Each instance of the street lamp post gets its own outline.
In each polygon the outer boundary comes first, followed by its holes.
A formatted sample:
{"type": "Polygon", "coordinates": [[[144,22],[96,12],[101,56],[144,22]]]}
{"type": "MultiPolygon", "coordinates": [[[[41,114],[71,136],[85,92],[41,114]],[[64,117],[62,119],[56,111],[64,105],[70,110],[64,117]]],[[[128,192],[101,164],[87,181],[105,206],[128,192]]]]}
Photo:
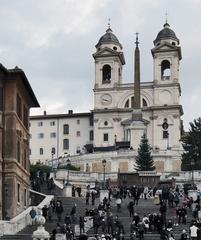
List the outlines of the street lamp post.
{"type": "Polygon", "coordinates": [[[107,163],[105,159],[102,160],[103,172],[103,188],[105,189],[106,188],[105,179],[105,171],[106,163],[107,163]]]}
{"type": "Polygon", "coordinates": [[[194,187],[194,159],[191,159],[190,166],[191,164],[191,168],[192,180],[192,184],[194,187]]]}
{"type": "Polygon", "coordinates": [[[67,171],[68,169],[67,174],[67,181],[66,185],[70,184],[69,183],[69,166],[71,162],[70,159],[67,159],[66,163],[67,161],[67,171]]]}
{"type": "Polygon", "coordinates": [[[53,167],[54,169],[53,164],[53,160],[55,152],[54,153],[53,148],[51,152],[52,158],[52,173],[53,171],[53,167]]]}
{"type": "Polygon", "coordinates": [[[86,163],[86,172],[89,172],[89,165],[90,164],[86,163]]]}

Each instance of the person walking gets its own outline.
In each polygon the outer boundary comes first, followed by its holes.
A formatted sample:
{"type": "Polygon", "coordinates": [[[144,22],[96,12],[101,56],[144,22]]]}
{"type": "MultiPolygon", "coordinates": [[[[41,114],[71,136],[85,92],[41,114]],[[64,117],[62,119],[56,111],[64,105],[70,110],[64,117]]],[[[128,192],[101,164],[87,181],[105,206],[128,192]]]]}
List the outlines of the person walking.
{"type": "Polygon", "coordinates": [[[79,225],[80,231],[80,235],[83,233],[85,233],[85,224],[86,220],[85,220],[84,216],[80,216],[79,219],[79,225]]]}
{"type": "Polygon", "coordinates": [[[63,209],[62,202],[61,201],[57,201],[56,203],[56,207],[55,210],[57,215],[57,219],[59,223],[60,222],[62,217],[63,209]]]}
{"type": "Polygon", "coordinates": [[[91,198],[92,204],[94,207],[95,203],[95,199],[96,195],[95,191],[92,191],[91,194],[91,198]]]}
{"type": "Polygon", "coordinates": [[[134,216],[134,201],[130,201],[127,207],[129,212],[129,216],[132,217],[134,216]]]}
{"type": "Polygon", "coordinates": [[[88,189],[86,192],[86,205],[90,205],[89,204],[90,193],[88,189]]]}
{"type": "Polygon", "coordinates": [[[121,210],[121,205],[122,201],[120,197],[118,197],[116,201],[117,211],[118,212],[122,211],[121,210]]]}
{"type": "Polygon", "coordinates": [[[36,217],[37,215],[36,211],[34,207],[32,207],[31,212],[30,210],[29,214],[31,218],[31,225],[35,225],[36,221],[36,217]]]}
{"type": "Polygon", "coordinates": [[[47,221],[48,209],[47,205],[44,205],[42,209],[42,214],[43,216],[47,221]]]}

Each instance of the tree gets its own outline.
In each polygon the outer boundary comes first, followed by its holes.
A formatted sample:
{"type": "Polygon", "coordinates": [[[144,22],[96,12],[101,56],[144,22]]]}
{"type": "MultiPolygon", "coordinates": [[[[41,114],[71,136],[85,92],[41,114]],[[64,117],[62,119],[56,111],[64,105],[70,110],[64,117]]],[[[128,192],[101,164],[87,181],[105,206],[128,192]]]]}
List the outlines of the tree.
{"type": "Polygon", "coordinates": [[[193,122],[190,122],[190,128],[188,133],[183,137],[182,142],[184,152],[182,155],[182,160],[181,169],[185,171],[194,170],[200,170],[201,168],[201,118],[197,118],[199,119],[194,119],[193,122]]]}
{"type": "Polygon", "coordinates": [[[44,173],[50,173],[51,171],[51,167],[46,165],[44,165],[39,162],[35,163],[37,164],[31,164],[30,167],[30,175],[31,179],[34,179],[36,177],[37,173],[39,170],[43,172],[44,173]]]}
{"type": "Polygon", "coordinates": [[[138,156],[136,156],[136,163],[135,170],[140,171],[151,171],[155,170],[155,168],[153,158],[151,155],[151,147],[148,142],[148,140],[145,134],[144,134],[141,139],[141,141],[140,145],[138,149],[138,156]]]}

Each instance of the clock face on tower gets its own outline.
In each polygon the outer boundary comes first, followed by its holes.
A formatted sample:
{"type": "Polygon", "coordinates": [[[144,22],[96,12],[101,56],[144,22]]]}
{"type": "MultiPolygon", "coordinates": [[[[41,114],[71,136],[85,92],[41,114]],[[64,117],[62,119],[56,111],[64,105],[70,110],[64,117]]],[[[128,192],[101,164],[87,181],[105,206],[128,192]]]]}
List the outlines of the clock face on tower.
{"type": "Polygon", "coordinates": [[[108,94],[105,94],[100,97],[102,105],[110,105],[112,102],[112,96],[108,94]]]}

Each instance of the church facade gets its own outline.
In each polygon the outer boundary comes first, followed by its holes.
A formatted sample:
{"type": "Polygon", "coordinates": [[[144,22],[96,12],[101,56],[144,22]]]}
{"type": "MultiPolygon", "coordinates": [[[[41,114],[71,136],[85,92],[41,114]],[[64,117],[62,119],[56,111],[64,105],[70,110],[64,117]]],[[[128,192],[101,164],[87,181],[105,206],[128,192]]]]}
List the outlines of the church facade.
{"type": "MultiPolygon", "coordinates": [[[[146,134],[152,149],[152,153],[157,171],[175,171],[180,170],[181,155],[183,150],[180,142],[182,130],[182,122],[181,118],[183,111],[180,101],[181,93],[179,73],[180,69],[180,60],[182,59],[180,43],[175,33],[166,22],[154,41],[154,45],[151,51],[153,58],[153,82],[140,82],[140,64],[138,42],[136,38],[136,48],[138,52],[138,60],[135,56],[135,83],[123,83],[122,74],[125,63],[122,45],[109,26],[96,45],[96,50],[93,55],[95,63],[94,108],[92,112],[94,122],[93,130],[94,134],[93,143],[93,153],[87,154],[86,151],[81,155],[70,156],[71,161],[76,165],[80,166],[82,170],[86,170],[86,166],[91,171],[102,171],[102,167],[101,162],[104,157],[107,161],[107,171],[112,172],[119,171],[133,171],[134,160],[137,152],[142,134],[146,134]],[[140,119],[135,119],[137,115],[141,116],[140,119]],[[136,108],[136,101],[138,107],[136,108]]],[[[83,146],[87,145],[87,139],[83,146]]],[[[35,129],[30,130],[35,132],[35,129]]]]}

